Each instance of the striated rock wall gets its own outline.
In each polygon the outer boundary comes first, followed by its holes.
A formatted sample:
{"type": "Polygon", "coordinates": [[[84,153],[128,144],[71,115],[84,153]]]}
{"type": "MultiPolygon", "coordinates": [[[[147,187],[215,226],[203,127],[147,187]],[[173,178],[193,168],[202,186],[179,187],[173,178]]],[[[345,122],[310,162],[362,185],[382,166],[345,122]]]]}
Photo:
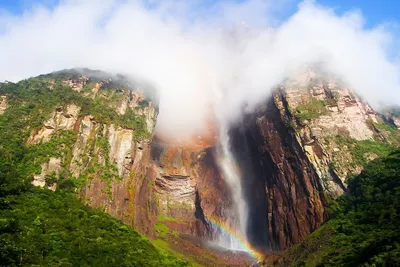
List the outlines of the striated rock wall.
{"type": "Polygon", "coordinates": [[[95,122],[93,117],[87,115],[77,121],[74,128],[75,131],[78,131],[77,139],[72,149],[72,159],[70,164],[69,169],[73,177],[78,177],[88,166],[88,158],[90,155],[88,149],[86,149],[89,139],[94,137],[97,129],[98,132],[98,127],[95,122]]]}
{"type": "MultiPolygon", "coordinates": [[[[110,159],[118,159],[118,155],[123,155],[130,156],[125,165],[120,165],[122,169],[117,170],[123,175],[116,179],[109,180],[105,180],[100,177],[95,177],[86,184],[81,194],[89,205],[95,207],[100,207],[113,216],[118,218],[139,231],[151,237],[154,237],[154,230],[153,226],[156,221],[157,204],[155,200],[153,187],[154,187],[155,174],[150,165],[150,144],[145,141],[138,143],[134,142],[127,133],[120,134],[117,132],[113,138],[118,140],[119,144],[125,144],[125,146],[120,146],[121,150],[115,149],[113,153],[110,153],[110,159]],[[130,146],[129,155],[126,149],[130,146]]],[[[115,160],[111,162],[117,163],[115,160]]]]}
{"type": "Polygon", "coordinates": [[[135,141],[134,130],[125,129],[111,125],[97,123],[92,116],[88,115],[78,119],[75,124],[77,135],[76,141],[72,148],[70,162],[65,158],[50,158],[50,162],[42,164],[42,171],[40,175],[35,175],[32,183],[37,186],[45,186],[45,177],[54,173],[57,175],[62,171],[61,162],[66,163],[73,179],[84,179],[85,185],[81,190],[80,195],[87,204],[93,207],[100,208],[130,225],[139,231],[150,236],[154,236],[153,226],[155,222],[157,207],[154,195],[154,183],[156,176],[150,161],[150,140],[135,141]]]}
{"type": "Polygon", "coordinates": [[[273,100],[269,101],[252,114],[245,115],[243,122],[231,130],[234,153],[237,159],[241,169],[244,173],[242,182],[249,208],[249,225],[248,236],[253,244],[263,247],[268,247],[273,250],[285,248],[300,241],[324,222],[326,217],[325,213],[326,203],[324,192],[317,174],[297,140],[294,132],[287,128],[281,118],[279,110],[273,100]]]}

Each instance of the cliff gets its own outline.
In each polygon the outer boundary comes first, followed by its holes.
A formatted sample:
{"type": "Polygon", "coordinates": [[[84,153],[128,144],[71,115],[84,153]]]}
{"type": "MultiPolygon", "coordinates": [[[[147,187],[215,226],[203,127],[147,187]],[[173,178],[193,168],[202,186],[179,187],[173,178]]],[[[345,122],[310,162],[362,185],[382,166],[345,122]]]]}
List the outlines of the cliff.
{"type": "Polygon", "coordinates": [[[314,167],[321,181],[321,185],[331,198],[335,198],[343,193],[347,188],[347,176],[359,174],[364,164],[369,161],[386,154],[392,147],[400,144],[399,133],[394,124],[390,124],[386,118],[375,111],[353,91],[336,77],[325,73],[308,68],[307,70],[286,81],[274,94],[274,101],[280,111],[282,121],[287,124],[289,128],[293,129],[299,144],[303,147],[307,157],[314,167]]]}
{"type": "MultiPolygon", "coordinates": [[[[336,198],[346,191],[348,176],[359,174],[365,163],[387,153],[400,144],[400,135],[394,124],[374,110],[336,77],[308,68],[286,80],[273,93],[271,97],[249,114],[244,114],[242,120],[230,128],[229,135],[233,154],[241,174],[241,185],[248,208],[249,220],[247,236],[251,244],[261,250],[277,250],[284,249],[299,242],[320,226],[327,218],[326,210],[328,200],[336,198]]],[[[196,149],[185,146],[178,147],[153,140],[154,159],[160,174],[156,181],[156,188],[160,195],[164,223],[177,231],[200,236],[207,235],[213,239],[218,234],[213,227],[213,221],[227,225],[232,208],[232,193],[225,182],[218,163],[218,141],[196,149]],[[200,214],[201,227],[193,228],[193,214],[200,214]]]]}
{"type": "MultiPolygon", "coordinates": [[[[49,95],[44,107],[38,107],[39,116],[36,123],[29,117],[24,118],[28,121],[25,131],[27,137],[25,143],[30,150],[39,152],[40,156],[34,160],[35,170],[32,177],[32,185],[47,187],[54,191],[59,186],[64,187],[71,183],[84,202],[93,207],[100,208],[143,233],[154,237],[154,222],[156,215],[156,204],[152,189],[156,176],[150,165],[150,144],[157,117],[157,111],[151,99],[147,98],[140,88],[132,86],[127,79],[100,72],[85,70],[81,71],[69,70],[41,76],[21,82],[27,84],[27,89],[21,93],[32,94],[30,98],[35,98],[36,90],[40,90],[49,95]]],[[[13,99],[13,110],[20,100],[18,91],[8,93],[13,99]]],[[[3,113],[8,110],[5,95],[1,104],[3,113]]],[[[32,108],[36,108],[35,104],[31,103],[32,108]]]]}
{"type": "MultiPolygon", "coordinates": [[[[287,79],[273,93],[271,99],[263,103],[251,113],[243,116],[242,122],[238,123],[231,131],[233,149],[244,174],[243,187],[247,189],[246,198],[249,203],[251,223],[249,237],[254,244],[267,243],[270,249],[284,249],[302,240],[321,225],[326,219],[327,200],[336,198],[347,190],[347,180],[349,176],[359,174],[367,162],[378,157],[384,156],[400,145],[400,133],[394,124],[376,112],[336,77],[308,67],[308,68],[287,79]]],[[[392,122],[397,120],[392,116],[392,122]]]]}
{"type": "MultiPolygon", "coordinates": [[[[142,89],[125,77],[85,70],[53,73],[6,86],[1,92],[0,116],[14,116],[22,130],[21,134],[29,153],[32,184],[53,190],[72,188],[86,204],[103,210],[150,237],[169,242],[184,242],[182,238],[187,236],[218,242],[222,233],[220,226],[235,227],[233,193],[219,164],[221,160],[218,124],[210,123],[208,131],[185,141],[164,138],[162,133],[154,133],[157,114],[156,102],[142,89]],[[21,112],[18,108],[30,110],[21,112]]],[[[326,220],[327,200],[336,198],[346,191],[348,176],[360,173],[365,163],[387,153],[400,142],[396,113],[380,115],[336,77],[308,68],[286,80],[262,103],[250,113],[246,113],[228,132],[232,152],[240,178],[239,183],[247,206],[248,222],[246,232],[248,242],[254,249],[262,251],[281,250],[299,242],[316,229],[326,220]]]]}
{"type": "Polygon", "coordinates": [[[250,211],[250,228],[249,237],[254,243],[266,246],[273,250],[286,248],[292,244],[297,243],[324,222],[326,201],[318,175],[309,161],[303,148],[297,141],[295,133],[286,127],[280,116],[279,108],[270,99],[264,106],[255,112],[245,116],[242,123],[232,130],[234,152],[244,174],[243,186],[250,211]]]}

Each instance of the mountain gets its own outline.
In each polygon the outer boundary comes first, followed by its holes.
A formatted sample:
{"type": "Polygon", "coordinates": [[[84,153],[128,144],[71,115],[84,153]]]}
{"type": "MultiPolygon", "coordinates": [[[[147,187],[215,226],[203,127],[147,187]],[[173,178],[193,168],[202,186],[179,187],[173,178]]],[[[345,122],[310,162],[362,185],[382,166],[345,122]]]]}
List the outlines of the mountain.
{"type": "MultiPolygon", "coordinates": [[[[100,127],[101,123],[113,122],[120,127],[135,128],[135,139],[141,140],[149,136],[148,130],[151,124],[146,124],[145,110],[153,110],[150,104],[143,98],[135,116],[128,112],[121,116],[115,107],[119,105],[119,96],[123,92],[118,76],[112,80],[102,81],[92,76],[90,80],[79,72],[69,71],[55,73],[25,80],[15,84],[10,82],[0,84],[0,89],[2,97],[0,121],[0,206],[0,266],[38,265],[48,266],[187,266],[187,262],[178,259],[171,254],[157,248],[147,239],[118,220],[99,210],[88,207],[78,200],[75,192],[79,192],[86,180],[93,175],[101,176],[106,181],[119,177],[117,167],[106,158],[101,158],[102,153],[108,153],[109,147],[105,138],[99,138],[97,145],[99,160],[105,159],[101,164],[96,161],[87,166],[92,151],[86,150],[84,154],[76,158],[79,145],[86,141],[87,128],[95,123],[100,127]],[[100,100],[109,96],[109,106],[100,100]],[[72,178],[73,173],[81,172],[86,170],[76,178],[72,178]],[[82,134],[78,135],[78,130],[82,128],[82,134]],[[78,116],[82,122],[78,124],[78,116]],[[102,92],[97,91],[102,87],[102,92]]],[[[140,97],[132,94],[131,105],[137,105],[134,97],[140,97]]],[[[118,132],[117,126],[110,126],[110,130],[117,128],[113,133],[118,132]]]]}
{"type": "MultiPolygon", "coordinates": [[[[138,83],[123,76],[85,69],[65,70],[14,83],[9,82],[0,84],[1,170],[1,200],[5,208],[2,237],[9,246],[3,246],[1,255],[16,264],[57,264],[64,261],[77,266],[80,258],[63,258],[53,253],[56,249],[53,236],[37,233],[37,237],[50,239],[40,253],[33,240],[28,242],[14,239],[12,223],[15,219],[23,236],[29,236],[28,222],[32,221],[36,231],[43,228],[42,218],[54,218],[48,224],[57,225],[58,231],[72,226],[62,224],[63,220],[71,220],[80,231],[98,233],[91,228],[114,229],[101,226],[95,219],[79,225],[80,220],[97,216],[122,229],[124,224],[149,237],[152,243],[185,261],[179,260],[147,243],[131,249],[141,253],[131,255],[126,264],[143,257],[142,251],[154,251],[153,262],[149,261],[148,266],[175,264],[199,264],[207,266],[244,266],[271,256],[278,263],[288,255],[274,254],[282,250],[291,251],[328,227],[332,203],[351,188],[349,177],[361,175],[366,163],[388,155],[400,146],[399,116],[393,111],[380,115],[336,77],[310,65],[289,77],[271,93],[271,97],[252,110],[244,113],[241,119],[223,131],[218,123],[210,119],[208,131],[185,141],[167,139],[155,129],[158,112],[156,95],[147,85],[138,83]],[[46,254],[26,261],[17,257],[31,251],[35,255],[46,254]],[[38,198],[37,210],[29,198],[38,198]],[[115,220],[101,212],[105,212],[121,221],[115,220]],[[18,212],[26,206],[29,212],[18,212]],[[58,205],[51,205],[53,197],[58,205]],[[63,197],[68,204],[62,205],[63,197]],[[92,215],[84,215],[80,210],[92,215]]],[[[143,238],[128,228],[115,236],[100,234],[103,241],[127,245],[129,238],[143,238]]],[[[81,244],[71,237],[65,244],[81,244]]],[[[111,254],[104,253],[104,257],[112,261],[111,254]]],[[[70,257],[78,257],[74,250],[70,257]]],[[[83,240],[95,240],[89,236],[83,240]]]]}

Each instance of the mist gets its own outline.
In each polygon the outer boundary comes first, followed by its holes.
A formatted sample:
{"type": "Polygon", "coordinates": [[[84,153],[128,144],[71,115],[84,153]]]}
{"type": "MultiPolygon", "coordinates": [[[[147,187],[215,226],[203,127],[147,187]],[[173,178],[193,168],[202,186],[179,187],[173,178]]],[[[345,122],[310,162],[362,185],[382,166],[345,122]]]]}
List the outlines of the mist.
{"type": "Polygon", "coordinates": [[[400,72],[398,39],[391,25],[378,25],[373,28],[367,28],[362,14],[356,10],[340,15],[329,7],[319,5],[317,1],[305,1],[299,4],[294,14],[288,17],[283,16],[290,1],[273,1],[251,0],[239,2],[225,1],[204,5],[199,1],[128,1],[107,0],[103,1],[85,0],[62,1],[51,9],[38,5],[26,10],[21,16],[0,12],[0,80],[16,81],[33,76],[66,68],[83,67],[130,75],[146,80],[156,88],[160,97],[160,112],[157,124],[158,131],[175,136],[184,137],[200,131],[205,127],[205,121],[214,115],[221,120],[231,121],[240,116],[243,106],[253,107],[270,95],[271,89],[302,65],[322,61],[329,71],[339,76],[352,88],[377,109],[382,105],[400,104],[400,72]]]}

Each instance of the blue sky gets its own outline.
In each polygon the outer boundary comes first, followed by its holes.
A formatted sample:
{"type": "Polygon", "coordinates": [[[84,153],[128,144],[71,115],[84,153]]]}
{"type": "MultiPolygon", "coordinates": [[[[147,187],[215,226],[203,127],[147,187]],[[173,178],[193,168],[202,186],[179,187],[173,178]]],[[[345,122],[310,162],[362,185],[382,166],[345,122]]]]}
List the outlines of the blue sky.
{"type": "Polygon", "coordinates": [[[0,0],[0,9],[2,9],[6,10],[11,13],[15,14],[19,14],[23,12],[24,9],[30,8],[35,5],[38,4],[50,7],[58,2],[58,0],[0,0]]]}
{"type": "Polygon", "coordinates": [[[366,18],[368,26],[374,25],[382,23],[389,21],[395,21],[400,22],[400,0],[320,0],[316,2],[329,6],[337,9],[338,13],[344,12],[350,9],[360,9],[366,18]]]}
{"type": "MultiPolygon", "coordinates": [[[[390,22],[395,22],[400,23],[400,0],[323,0],[316,0],[317,3],[334,8],[338,14],[345,12],[352,9],[360,9],[366,19],[366,26],[369,27],[383,23],[390,22]]],[[[61,0],[0,0],[0,8],[14,14],[19,14],[23,12],[23,10],[28,9],[37,4],[43,5],[49,7],[53,6],[61,0]]],[[[296,11],[296,7],[300,0],[287,0],[289,3],[286,12],[281,15],[284,17],[288,17],[296,11]]],[[[217,2],[217,0],[206,0],[202,1],[205,5],[217,2]]],[[[237,2],[242,0],[223,0],[226,1],[233,1],[237,2]]],[[[271,0],[275,2],[279,0],[271,0]]]]}

